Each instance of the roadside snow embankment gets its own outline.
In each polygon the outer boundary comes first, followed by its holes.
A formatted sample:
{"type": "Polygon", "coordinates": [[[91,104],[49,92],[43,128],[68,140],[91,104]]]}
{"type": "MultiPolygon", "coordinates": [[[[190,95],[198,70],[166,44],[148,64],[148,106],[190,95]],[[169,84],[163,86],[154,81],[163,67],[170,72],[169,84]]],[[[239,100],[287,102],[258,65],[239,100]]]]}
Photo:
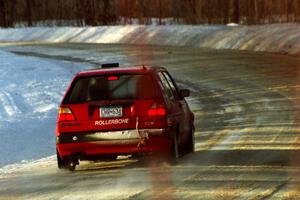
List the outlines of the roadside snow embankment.
{"type": "Polygon", "coordinates": [[[186,25],[170,26],[140,26],[136,25],[126,26],[113,26],[91,27],[77,28],[79,27],[24,28],[8,29],[0,29],[0,42],[38,42],[57,43],[61,42],[82,43],[116,43],[148,45],[162,45],[181,46],[200,47],[218,49],[230,49],[243,50],[260,51],[290,54],[300,54],[300,26],[296,24],[274,24],[272,25],[242,26],[190,26],[186,25]]]}
{"type": "Polygon", "coordinates": [[[58,105],[65,90],[69,82],[78,68],[72,63],[49,60],[20,56],[6,52],[0,51],[0,59],[1,63],[0,68],[0,135],[0,153],[1,157],[0,162],[0,167],[9,164],[23,160],[28,160],[40,158],[55,154],[55,124],[58,105]]]}

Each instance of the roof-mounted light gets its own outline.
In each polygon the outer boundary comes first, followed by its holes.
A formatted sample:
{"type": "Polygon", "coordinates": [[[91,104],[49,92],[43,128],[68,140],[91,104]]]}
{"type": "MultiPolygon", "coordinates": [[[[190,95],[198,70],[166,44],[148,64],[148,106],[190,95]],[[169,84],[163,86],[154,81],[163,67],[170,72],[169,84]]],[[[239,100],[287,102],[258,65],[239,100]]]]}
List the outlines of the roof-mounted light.
{"type": "Polygon", "coordinates": [[[105,63],[107,64],[103,64],[101,65],[102,69],[111,68],[118,68],[119,67],[119,63],[105,63]]]}

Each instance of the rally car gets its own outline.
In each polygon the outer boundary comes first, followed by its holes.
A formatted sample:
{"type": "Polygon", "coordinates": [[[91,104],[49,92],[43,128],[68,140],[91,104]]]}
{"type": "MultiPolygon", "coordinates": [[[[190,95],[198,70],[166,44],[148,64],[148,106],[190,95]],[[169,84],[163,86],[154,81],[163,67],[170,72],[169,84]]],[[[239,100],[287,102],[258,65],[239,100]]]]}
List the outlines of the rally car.
{"type": "Polygon", "coordinates": [[[63,169],[75,170],[76,165],[78,165],[80,160],[88,160],[115,159],[120,155],[161,155],[168,161],[176,161],[179,156],[194,151],[194,116],[184,98],[189,96],[189,90],[185,89],[179,90],[173,79],[166,69],[162,67],[143,66],[123,68],[118,66],[118,64],[105,64],[102,68],[85,71],[77,73],[73,79],[66,92],[59,108],[56,130],[56,147],[58,168],[63,169]]]}

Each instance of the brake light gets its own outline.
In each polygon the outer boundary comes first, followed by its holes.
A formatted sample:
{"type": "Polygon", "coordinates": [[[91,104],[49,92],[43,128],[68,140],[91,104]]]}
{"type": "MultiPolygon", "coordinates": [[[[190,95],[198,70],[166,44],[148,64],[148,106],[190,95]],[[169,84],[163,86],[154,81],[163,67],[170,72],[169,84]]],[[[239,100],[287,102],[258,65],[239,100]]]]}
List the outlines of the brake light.
{"type": "Polygon", "coordinates": [[[70,108],[66,107],[61,107],[60,106],[59,111],[58,121],[74,121],[75,119],[75,117],[70,108]]]}
{"type": "Polygon", "coordinates": [[[166,110],[164,106],[160,104],[155,104],[157,103],[153,104],[150,108],[147,113],[149,117],[150,116],[162,116],[166,115],[166,110]]]}
{"type": "Polygon", "coordinates": [[[119,77],[117,76],[108,76],[107,80],[110,81],[115,81],[119,79],[119,77]]]}

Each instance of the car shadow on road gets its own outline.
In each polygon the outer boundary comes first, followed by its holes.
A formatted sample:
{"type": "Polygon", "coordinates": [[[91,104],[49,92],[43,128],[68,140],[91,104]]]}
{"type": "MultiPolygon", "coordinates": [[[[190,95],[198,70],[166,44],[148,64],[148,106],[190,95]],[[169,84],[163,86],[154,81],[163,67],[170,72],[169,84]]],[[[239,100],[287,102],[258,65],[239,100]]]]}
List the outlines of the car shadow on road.
{"type": "MultiPolygon", "coordinates": [[[[271,149],[265,150],[258,149],[260,150],[203,150],[194,152],[194,153],[183,156],[180,158],[177,164],[181,166],[186,166],[190,165],[197,166],[300,166],[300,150],[269,150],[271,149]]],[[[128,159],[106,162],[92,162],[79,165],[81,166],[76,170],[82,172],[105,171],[123,169],[136,169],[138,168],[143,169],[149,167],[161,166],[161,162],[159,165],[152,157],[144,157],[146,158],[134,159],[128,159]]]]}

